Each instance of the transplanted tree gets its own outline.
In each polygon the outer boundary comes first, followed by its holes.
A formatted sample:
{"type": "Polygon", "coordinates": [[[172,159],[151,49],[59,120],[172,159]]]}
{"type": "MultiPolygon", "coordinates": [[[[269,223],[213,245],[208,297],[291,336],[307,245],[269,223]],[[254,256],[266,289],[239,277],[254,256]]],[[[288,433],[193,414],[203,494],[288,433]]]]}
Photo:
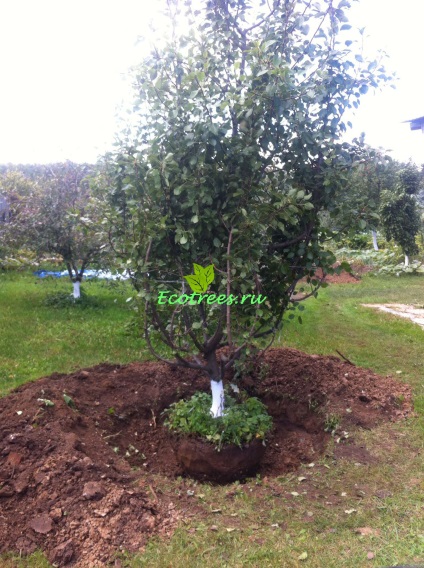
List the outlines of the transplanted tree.
{"type": "Polygon", "coordinates": [[[98,261],[106,250],[102,235],[99,230],[101,212],[97,203],[90,198],[89,185],[85,178],[93,169],[87,165],[80,165],[69,162],[65,164],[56,164],[44,167],[46,173],[36,176],[37,181],[30,184],[30,190],[23,194],[17,185],[8,188],[11,202],[11,215],[5,229],[6,239],[16,247],[25,246],[40,255],[48,253],[62,256],[73,285],[73,298],[80,298],[80,285],[85,271],[89,264],[98,261]]]}
{"type": "Polygon", "coordinates": [[[322,249],[326,236],[320,225],[320,212],[330,209],[343,193],[343,179],[350,162],[349,146],[338,142],[346,127],[342,118],[347,108],[356,107],[362,95],[387,77],[379,62],[365,62],[352,41],[344,9],[349,7],[347,0],[314,2],[295,0],[253,3],[246,0],[208,0],[194,10],[192,1],[185,4],[186,35],[175,34],[162,49],[155,49],[136,70],[135,83],[138,101],[138,132],[133,144],[124,143],[117,156],[115,177],[120,183],[118,213],[126,209],[138,229],[126,247],[130,254],[128,261],[145,304],[145,339],[155,356],[170,363],[200,370],[210,376],[213,398],[211,413],[216,417],[223,413],[223,375],[250,346],[272,338],[279,331],[298,280],[305,277],[315,295],[319,282],[314,276],[318,267],[328,271],[335,258],[322,249]]]}

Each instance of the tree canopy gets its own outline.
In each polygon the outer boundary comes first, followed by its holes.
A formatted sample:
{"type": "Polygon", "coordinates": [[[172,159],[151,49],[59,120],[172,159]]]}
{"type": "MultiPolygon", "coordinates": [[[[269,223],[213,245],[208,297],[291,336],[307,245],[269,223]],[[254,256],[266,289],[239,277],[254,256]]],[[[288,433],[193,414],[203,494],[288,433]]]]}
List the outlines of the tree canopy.
{"type": "Polygon", "coordinates": [[[27,166],[22,174],[20,167],[8,169],[0,178],[0,189],[10,204],[10,220],[4,225],[3,232],[4,240],[16,249],[25,247],[33,251],[39,256],[48,253],[62,256],[70,277],[74,282],[81,281],[84,271],[90,263],[97,262],[106,249],[99,227],[101,216],[101,210],[91,197],[87,175],[93,171],[93,166],[68,162],[61,164],[50,164],[46,166],[27,166]]]}
{"type": "Polygon", "coordinates": [[[115,157],[114,183],[115,212],[138,226],[133,238],[123,231],[132,271],[145,304],[146,339],[157,356],[167,360],[164,353],[173,353],[178,364],[199,368],[217,382],[253,340],[277,333],[298,281],[305,276],[315,293],[317,267],[328,269],[335,258],[323,249],[325,231],[319,222],[322,211],[332,211],[343,194],[343,180],[352,160],[351,147],[340,140],[347,127],[343,118],[346,109],[356,107],[367,90],[389,79],[380,61],[364,61],[359,42],[353,38],[345,11],[350,2],[287,0],[254,3],[246,0],[209,0],[200,4],[185,2],[181,10],[189,31],[181,34],[177,28],[162,49],[156,48],[134,72],[136,136],[125,139],[115,157]],[[183,304],[158,303],[161,292],[189,293],[187,275],[199,276],[201,269],[212,269],[205,283],[216,296],[239,299],[246,294],[266,297],[263,303],[249,301],[215,304],[202,300],[183,304]],[[163,352],[154,338],[156,332],[167,348],[163,352]],[[217,357],[216,350],[225,347],[227,352],[217,357]]]}

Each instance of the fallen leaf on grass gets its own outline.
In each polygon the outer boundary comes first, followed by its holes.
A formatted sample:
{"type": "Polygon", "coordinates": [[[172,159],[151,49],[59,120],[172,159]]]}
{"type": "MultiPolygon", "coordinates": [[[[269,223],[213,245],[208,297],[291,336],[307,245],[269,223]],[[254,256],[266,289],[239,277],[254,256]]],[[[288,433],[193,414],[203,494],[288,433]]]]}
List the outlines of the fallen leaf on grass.
{"type": "Polygon", "coordinates": [[[355,529],[355,533],[359,534],[362,536],[375,536],[381,534],[381,531],[378,529],[374,529],[370,527],[361,527],[355,529]]]}
{"type": "Polygon", "coordinates": [[[236,531],[236,528],[228,527],[230,528],[226,528],[226,531],[230,533],[231,532],[236,531]]]}
{"type": "Polygon", "coordinates": [[[299,555],[298,560],[305,560],[309,557],[308,556],[307,552],[304,552],[299,555]]]}
{"type": "Polygon", "coordinates": [[[306,477],[300,476],[302,477],[298,477],[298,481],[301,482],[307,479],[306,477]]]}
{"type": "Polygon", "coordinates": [[[345,513],[349,515],[355,512],[357,512],[357,510],[355,509],[347,509],[349,510],[345,510],[345,513]]]}

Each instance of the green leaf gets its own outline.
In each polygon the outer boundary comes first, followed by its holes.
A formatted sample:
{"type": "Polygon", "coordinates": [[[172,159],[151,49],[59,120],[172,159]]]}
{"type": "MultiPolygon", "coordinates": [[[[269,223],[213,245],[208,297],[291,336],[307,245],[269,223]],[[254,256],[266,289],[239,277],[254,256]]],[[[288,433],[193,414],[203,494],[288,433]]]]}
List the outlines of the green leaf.
{"type": "Polygon", "coordinates": [[[214,272],[214,265],[210,265],[204,268],[204,273],[206,280],[207,285],[211,284],[213,281],[215,277],[214,272]]]}
{"type": "Polygon", "coordinates": [[[65,402],[69,407],[74,408],[75,408],[75,404],[73,400],[70,396],[65,393],[63,393],[63,398],[65,402]]]}
{"type": "Polygon", "coordinates": [[[199,293],[203,293],[206,292],[208,285],[206,281],[206,278],[204,274],[199,274],[195,275],[192,275],[184,276],[185,280],[187,281],[191,288],[193,292],[199,293]]]}

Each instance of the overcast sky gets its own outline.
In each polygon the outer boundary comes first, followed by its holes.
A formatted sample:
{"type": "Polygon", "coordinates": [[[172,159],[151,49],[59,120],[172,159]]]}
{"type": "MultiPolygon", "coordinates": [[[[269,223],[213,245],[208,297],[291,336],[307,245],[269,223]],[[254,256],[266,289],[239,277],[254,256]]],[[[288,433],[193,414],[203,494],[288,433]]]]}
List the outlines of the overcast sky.
{"type": "MultiPolygon", "coordinates": [[[[1,71],[0,94],[0,163],[43,163],[66,160],[94,162],[97,156],[111,147],[116,129],[116,108],[128,91],[128,85],[121,79],[127,68],[141,59],[143,47],[135,45],[137,36],[148,34],[150,20],[157,21],[158,0],[13,0],[0,0],[0,61],[1,71]]],[[[384,48],[391,56],[385,65],[399,76],[396,90],[388,88],[382,92],[367,94],[352,121],[354,126],[349,139],[365,131],[367,143],[392,150],[393,157],[402,160],[413,159],[419,164],[424,162],[424,135],[419,131],[412,132],[402,121],[424,115],[422,64],[422,23],[424,19],[424,0],[359,0],[350,12],[351,24],[366,27],[366,44],[368,51],[384,48]]]]}

